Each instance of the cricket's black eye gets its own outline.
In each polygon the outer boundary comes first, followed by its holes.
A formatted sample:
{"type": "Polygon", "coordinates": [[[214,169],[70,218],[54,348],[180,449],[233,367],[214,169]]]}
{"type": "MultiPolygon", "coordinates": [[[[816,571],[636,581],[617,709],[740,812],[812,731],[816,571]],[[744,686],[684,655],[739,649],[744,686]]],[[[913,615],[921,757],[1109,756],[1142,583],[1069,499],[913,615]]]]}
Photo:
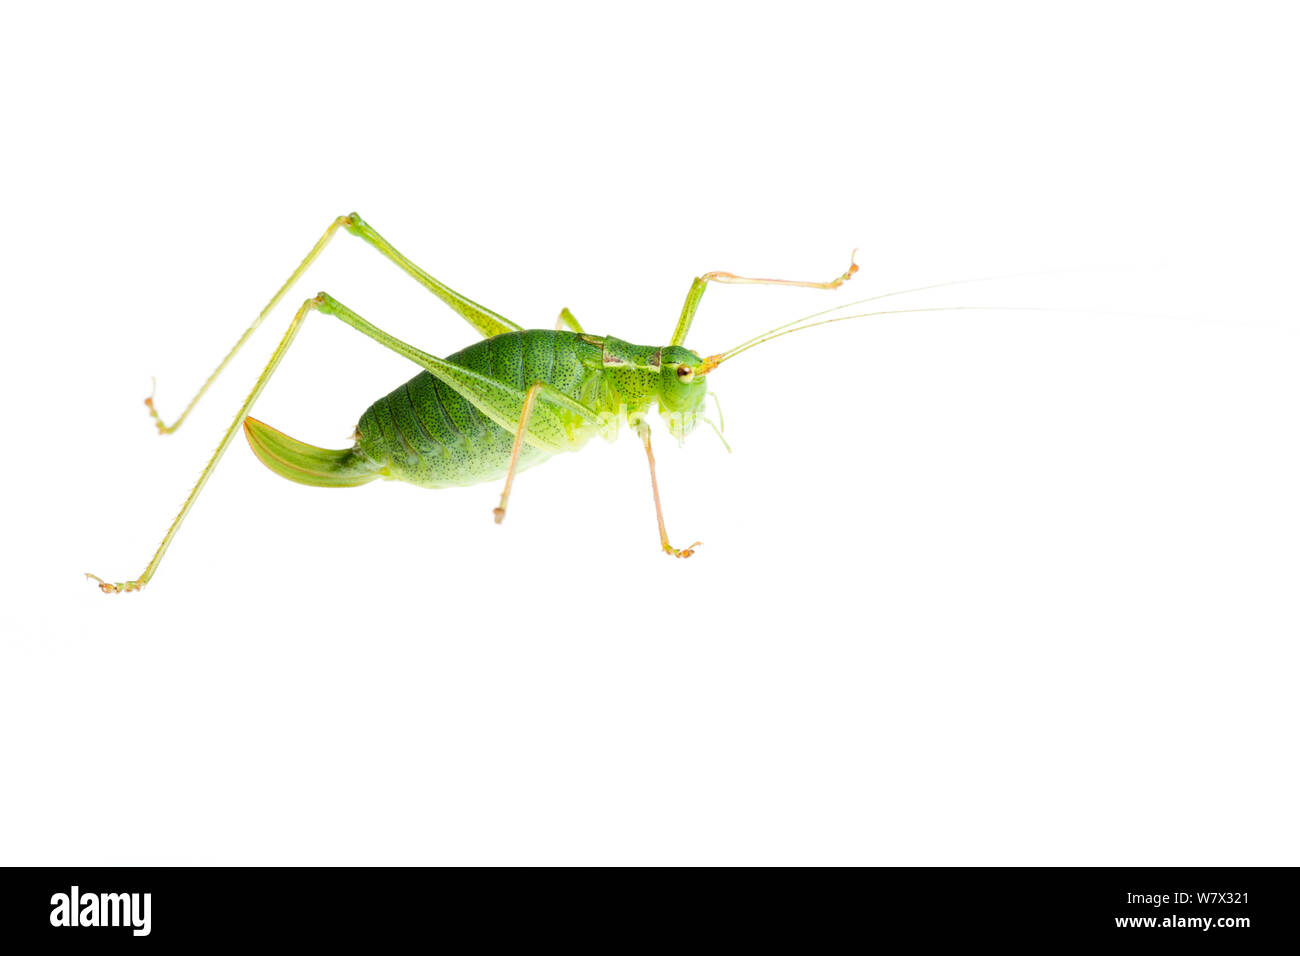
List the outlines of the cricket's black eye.
{"type": "Polygon", "coordinates": [[[679,381],[685,384],[691,382],[694,377],[695,373],[694,369],[688,365],[682,365],[677,368],[676,373],[679,381]]]}

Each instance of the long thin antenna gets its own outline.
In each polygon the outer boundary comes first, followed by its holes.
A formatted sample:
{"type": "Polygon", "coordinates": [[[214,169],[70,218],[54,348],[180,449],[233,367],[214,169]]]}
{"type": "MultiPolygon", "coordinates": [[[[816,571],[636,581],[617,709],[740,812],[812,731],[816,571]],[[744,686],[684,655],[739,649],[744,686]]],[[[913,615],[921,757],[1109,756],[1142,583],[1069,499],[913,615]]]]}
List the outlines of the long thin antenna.
{"type": "Polygon", "coordinates": [[[1010,279],[1093,272],[1100,270],[1093,268],[1087,269],[1068,269],[1040,270],[1020,272],[953,280],[888,292],[840,304],[796,319],[756,335],[742,343],[737,348],[759,339],[768,334],[782,330],[822,316],[831,314],[852,307],[912,293],[949,287],[982,283],[1010,279]]]}
{"type": "Polygon", "coordinates": [[[941,312],[972,311],[1032,312],[1066,314],[1083,314],[1171,319],[1181,319],[1186,317],[1150,313],[1115,311],[1056,307],[1011,306],[948,306],[874,311],[830,318],[804,324],[791,328],[795,323],[787,323],[740,344],[725,352],[709,356],[704,360],[703,373],[711,371],[723,362],[756,346],[780,337],[820,326],[857,319],[906,314],[941,312]]]}

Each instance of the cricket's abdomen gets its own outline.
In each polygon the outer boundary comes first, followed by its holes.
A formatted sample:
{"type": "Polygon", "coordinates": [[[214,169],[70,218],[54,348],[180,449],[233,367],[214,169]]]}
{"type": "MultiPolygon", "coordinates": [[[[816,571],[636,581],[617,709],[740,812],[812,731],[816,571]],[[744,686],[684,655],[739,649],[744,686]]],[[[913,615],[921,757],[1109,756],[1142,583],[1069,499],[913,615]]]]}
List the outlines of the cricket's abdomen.
{"type": "MultiPolygon", "coordinates": [[[[515,433],[497,425],[449,386],[427,372],[422,372],[369,407],[359,420],[356,452],[373,463],[379,475],[430,488],[470,485],[502,478],[508,469],[515,433]]],[[[446,359],[524,392],[533,382],[544,381],[581,402],[598,372],[583,364],[582,343],[570,333],[537,330],[509,333],[480,341],[446,359]]],[[[518,471],[536,465],[550,457],[549,453],[526,443],[521,448],[518,471]]],[[[590,431],[575,423],[574,449],[589,437],[590,431]]]]}
{"type": "MultiPolygon", "coordinates": [[[[358,451],[381,467],[388,477],[431,488],[471,485],[505,476],[515,436],[494,423],[428,372],[422,372],[366,409],[358,425],[358,451]]],[[[521,470],[546,460],[548,453],[524,443],[517,468],[521,470]]]]}

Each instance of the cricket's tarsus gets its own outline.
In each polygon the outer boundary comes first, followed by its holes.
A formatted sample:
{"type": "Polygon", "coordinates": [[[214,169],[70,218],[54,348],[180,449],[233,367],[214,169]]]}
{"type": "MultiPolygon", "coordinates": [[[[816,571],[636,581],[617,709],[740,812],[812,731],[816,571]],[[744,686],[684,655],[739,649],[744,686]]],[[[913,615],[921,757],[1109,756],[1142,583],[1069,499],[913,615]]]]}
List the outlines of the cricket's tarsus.
{"type": "Polygon", "coordinates": [[[86,572],[85,577],[98,582],[99,589],[105,593],[117,593],[135,591],[140,590],[143,586],[143,582],[132,581],[117,583],[111,583],[104,580],[96,575],[86,572]]]}

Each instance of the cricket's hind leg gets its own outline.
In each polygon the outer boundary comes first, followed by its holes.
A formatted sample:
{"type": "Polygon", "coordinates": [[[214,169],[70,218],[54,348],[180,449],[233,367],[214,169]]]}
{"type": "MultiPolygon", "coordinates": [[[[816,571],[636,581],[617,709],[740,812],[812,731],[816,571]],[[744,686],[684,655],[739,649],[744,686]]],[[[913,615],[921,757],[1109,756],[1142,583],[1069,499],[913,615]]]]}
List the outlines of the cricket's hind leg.
{"type": "Polygon", "coordinates": [[[97,582],[101,590],[111,594],[141,590],[152,578],[176,534],[255,402],[278,367],[309,312],[316,308],[316,300],[308,300],[300,307],[267,364],[199,476],[150,561],[137,579],[114,583],[105,580],[96,575],[87,573],[86,577],[97,582]]]}
{"type": "Polygon", "coordinates": [[[316,260],[340,228],[364,241],[444,302],[485,338],[511,331],[520,331],[520,326],[453,290],[415,264],[390,244],[357,214],[353,212],[335,219],[317,241],[302,261],[240,337],[175,420],[169,424],[165,423],[156,409],[153,393],[144,401],[161,435],[177,430],[210,387],[275,307],[316,260]]]}

